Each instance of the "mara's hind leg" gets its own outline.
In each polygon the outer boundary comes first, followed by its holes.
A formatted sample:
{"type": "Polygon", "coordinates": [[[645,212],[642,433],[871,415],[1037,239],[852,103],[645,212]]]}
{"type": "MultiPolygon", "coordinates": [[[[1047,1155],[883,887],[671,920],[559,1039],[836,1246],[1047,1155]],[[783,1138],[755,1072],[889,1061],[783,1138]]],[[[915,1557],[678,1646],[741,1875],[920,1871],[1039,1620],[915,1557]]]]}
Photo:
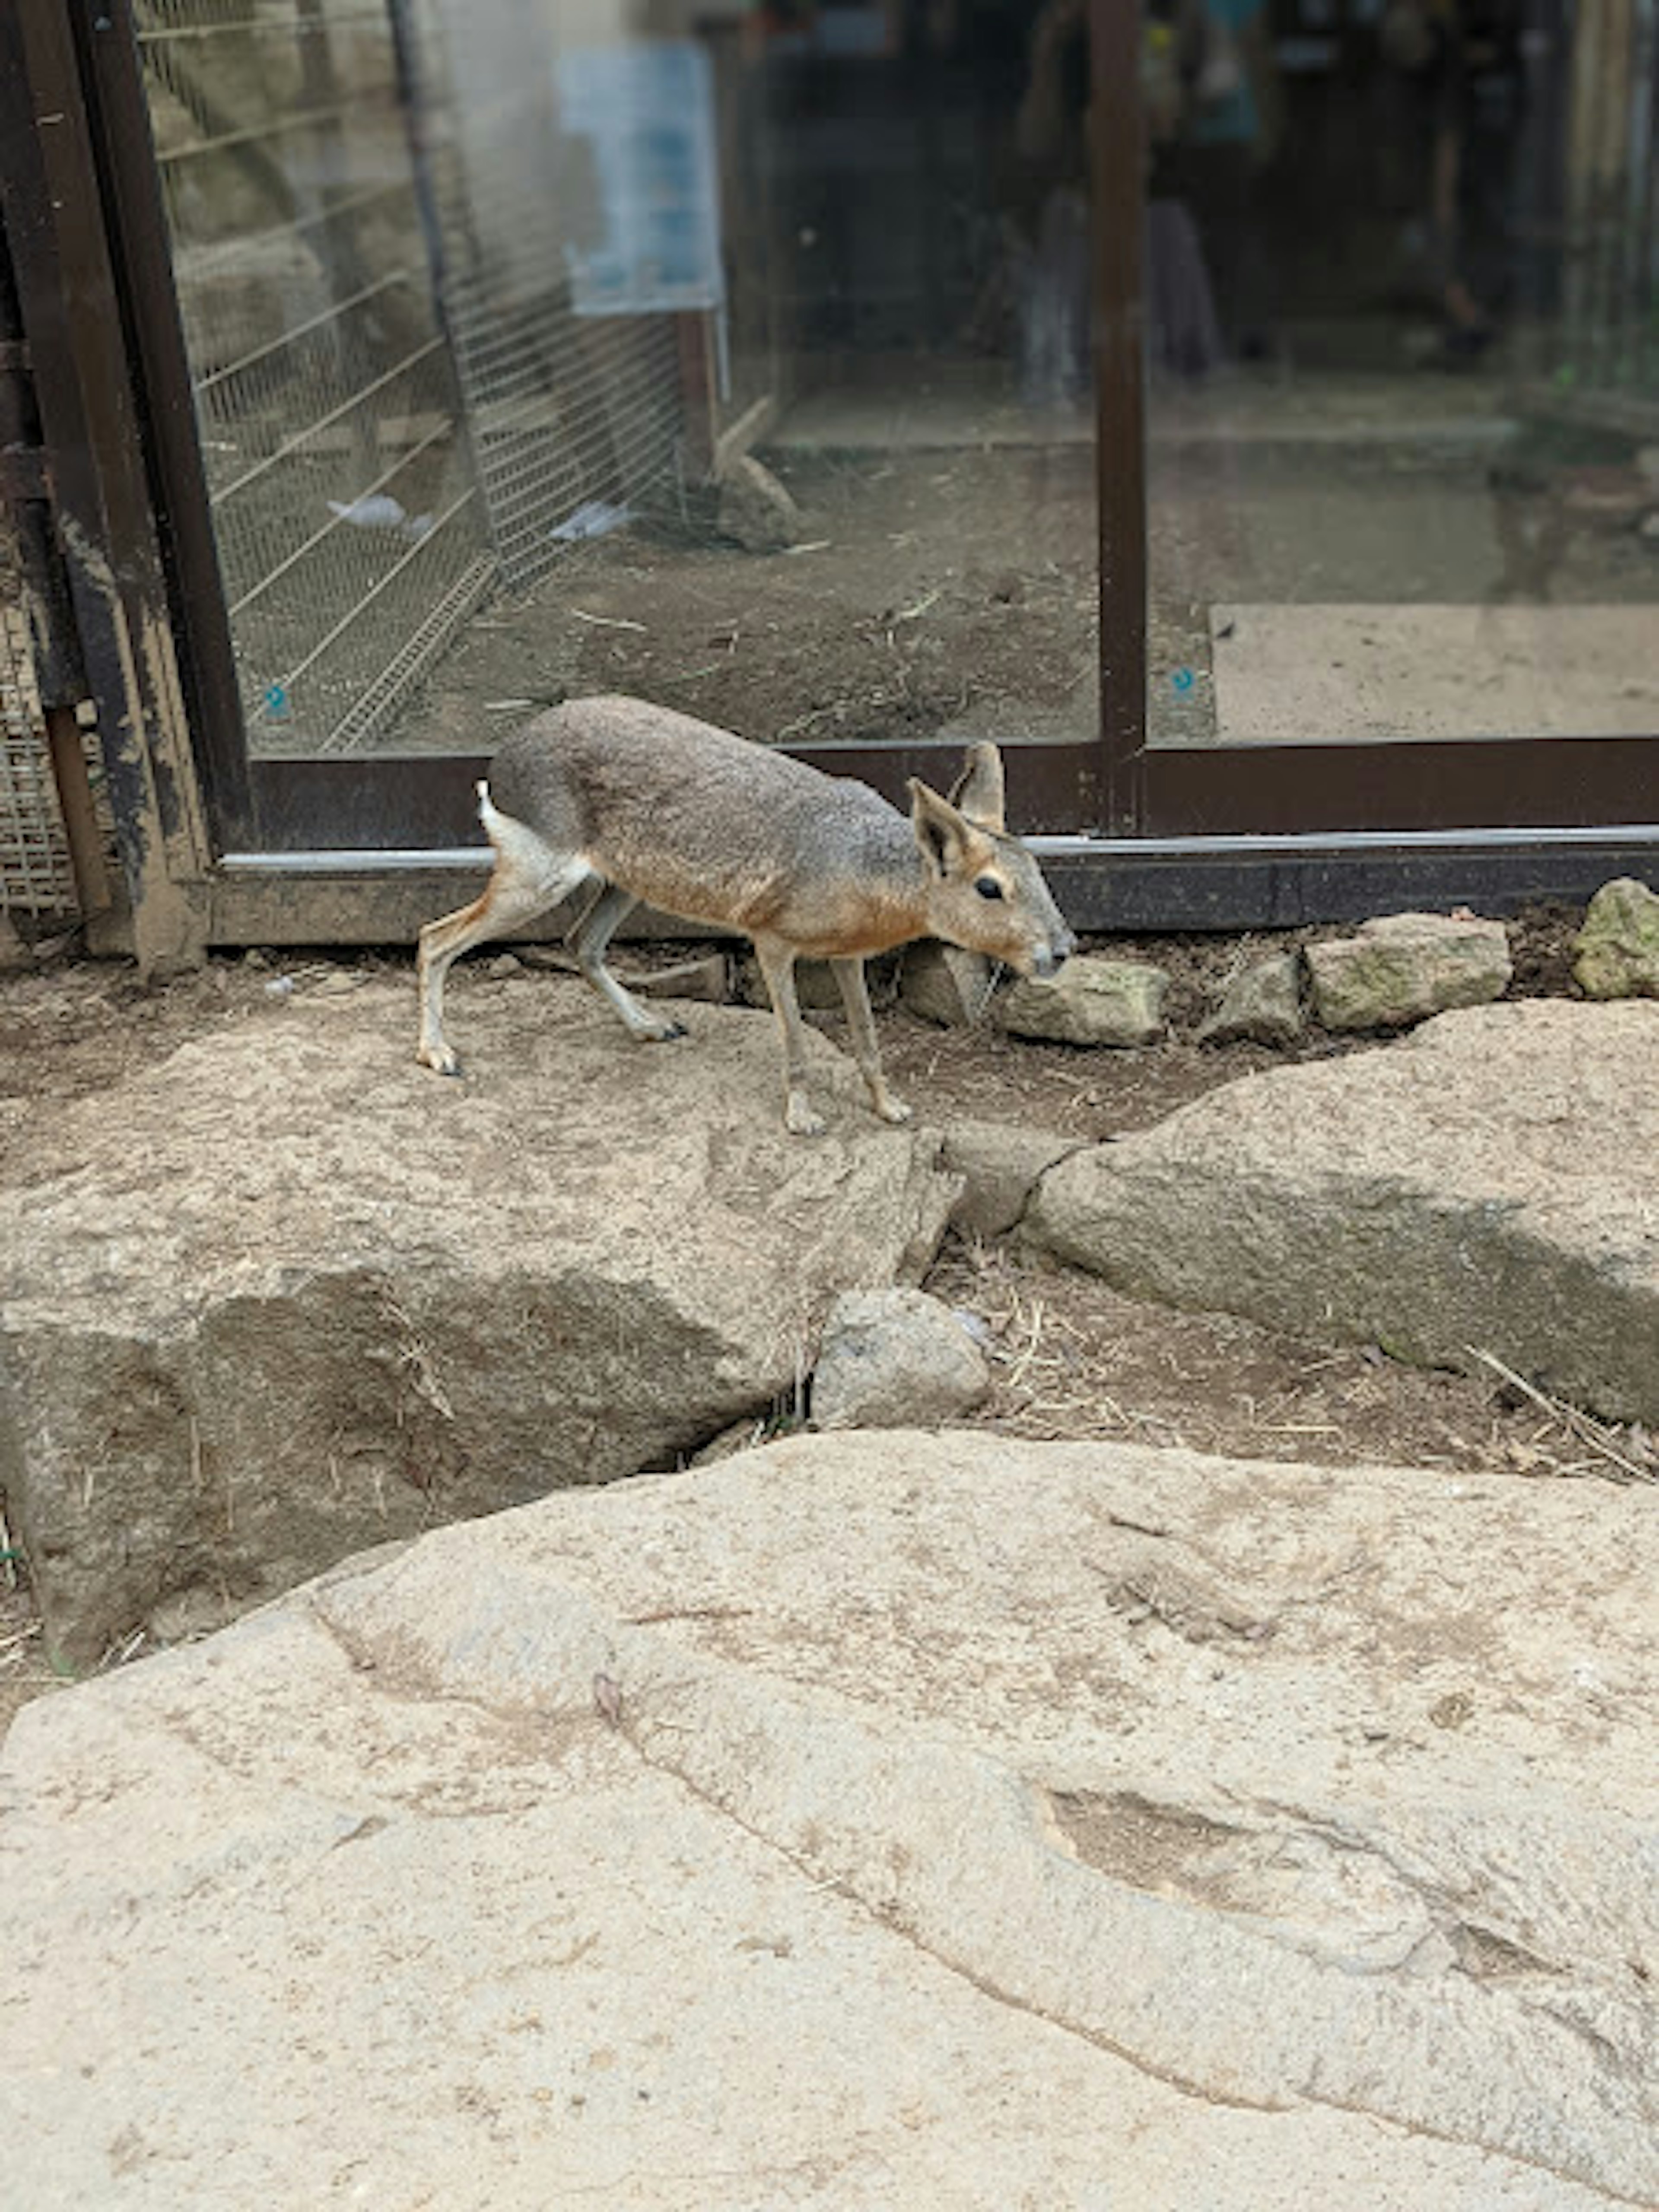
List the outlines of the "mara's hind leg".
{"type": "Polygon", "coordinates": [[[495,851],[495,867],[481,897],[469,906],[424,927],[420,933],[417,969],[421,1012],[416,1061],[437,1073],[451,1076],[459,1073],[459,1059],[443,1035],[444,981],[453,960],[475,945],[520,927],[574,891],[592,872],[579,855],[558,854],[521,825],[495,813],[485,796],[482,811],[495,851]]]}
{"type": "Polygon", "coordinates": [[[612,1006],[632,1036],[641,1041],[665,1041],[686,1035],[684,1026],[665,1017],[650,1013],[610,972],[605,957],[614,933],[638,902],[633,894],[608,883],[568,934],[565,940],[587,983],[612,1006]]]}

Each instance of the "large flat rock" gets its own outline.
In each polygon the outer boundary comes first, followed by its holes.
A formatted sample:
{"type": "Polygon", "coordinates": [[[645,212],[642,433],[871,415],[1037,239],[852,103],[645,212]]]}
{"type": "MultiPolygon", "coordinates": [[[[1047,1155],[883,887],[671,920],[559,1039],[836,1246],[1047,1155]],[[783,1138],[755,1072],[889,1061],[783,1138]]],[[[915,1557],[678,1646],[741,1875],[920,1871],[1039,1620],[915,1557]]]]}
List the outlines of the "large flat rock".
{"type": "Polygon", "coordinates": [[[793,1439],[702,1472],[561,1495],[344,1568],[212,1639],[28,1708],[0,1765],[0,1872],[8,1905],[7,2065],[0,2073],[9,2196],[33,2212],[391,2204],[538,2212],[550,2203],[730,2212],[788,2205],[1279,2211],[1288,2203],[1549,2212],[1659,2201],[1659,1826],[1652,1499],[1607,1486],[1244,1464],[1141,1449],[891,1432],[793,1439]]]}
{"type": "Polygon", "coordinates": [[[414,991],[377,985],[227,1030],[66,1114],[33,1141],[30,1184],[0,1191],[0,1480],[58,1650],[84,1661],[165,1605],[165,1621],[273,1592],[368,1544],[541,1493],[665,1462],[793,1385],[833,1296],[913,1277],[933,1252],[957,1183],[934,1168],[939,1139],[875,1122],[848,1063],[817,1042],[832,1132],[813,1145],[785,1135],[778,1049],[769,1017],[699,1006],[684,1011],[690,1042],[641,1048],[576,981],[495,984],[468,974],[453,993],[469,1079],[441,1081],[413,1064],[414,991]]]}
{"type": "Polygon", "coordinates": [[[1659,1006],[1529,1000],[1447,1013],[1389,1047],[1336,1060],[1279,1069],[1218,1089],[1149,1131],[1069,1157],[1048,1172],[1025,1215],[1025,1232],[1040,1245],[1131,1293],[1383,1346],[1403,1359],[1477,1369],[1472,1346],[1552,1390],[1617,1419],[1659,1420],[1659,1006]]]}

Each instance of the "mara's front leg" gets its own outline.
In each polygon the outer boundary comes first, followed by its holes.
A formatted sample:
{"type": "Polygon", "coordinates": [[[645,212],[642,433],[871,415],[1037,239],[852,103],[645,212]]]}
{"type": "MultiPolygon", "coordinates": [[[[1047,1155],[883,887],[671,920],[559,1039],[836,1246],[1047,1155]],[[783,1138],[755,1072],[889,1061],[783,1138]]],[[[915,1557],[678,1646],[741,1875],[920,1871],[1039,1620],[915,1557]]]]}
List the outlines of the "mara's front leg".
{"type": "Polygon", "coordinates": [[[753,942],[780,1030],[785,1061],[785,1126],[793,1133],[806,1136],[823,1135],[827,1125],[811,1106],[806,1090],[806,1038],[799,1011],[794,978],[795,950],[780,939],[757,936],[753,942]]]}
{"type": "Polygon", "coordinates": [[[830,961],[847,1015],[854,1056],[866,1084],[876,1114],[885,1121],[899,1125],[910,1120],[910,1109],[890,1091],[880,1061],[878,1044],[867,993],[865,963],[861,957],[838,957],[830,961]]]}

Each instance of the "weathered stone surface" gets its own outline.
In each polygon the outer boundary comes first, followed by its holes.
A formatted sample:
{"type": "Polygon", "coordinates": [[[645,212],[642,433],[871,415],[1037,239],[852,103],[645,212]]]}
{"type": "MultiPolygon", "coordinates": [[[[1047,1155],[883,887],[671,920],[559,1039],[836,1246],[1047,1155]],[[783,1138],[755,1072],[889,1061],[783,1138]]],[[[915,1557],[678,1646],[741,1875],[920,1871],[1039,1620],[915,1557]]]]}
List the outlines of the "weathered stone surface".
{"type": "Polygon", "coordinates": [[[925,939],[907,948],[903,953],[899,990],[902,1002],[912,1013],[943,1027],[971,1027],[981,1019],[989,1002],[995,979],[991,963],[981,955],[963,948],[925,939]]]}
{"type": "Polygon", "coordinates": [[[1601,1000],[1634,996],[1659,997],[1659,896],[1637,878],[1619,878],[1603,885],[1592,900],[1576,943],[1575,980],[1589,996],[1601,1000]]]}
{"type": "Polygon", "coordinates": [[[1356,936],[1305,948],[1315,1017],[1325,1029],[1340,1031],[1403,1027],[1440,1012],[1486,1003],[1502,996],[1513,974],[1506,931],[1502,922],[1409,913],[1367,921],[1356,936]]]}
{"type": "Polygon", "coordinates": [[[1198,1029],[1198,1042],[1218,1044],[1237,1042],[1252,1042],[1274,1047],[1285,1047],[1297,1042],[1306,1032],[1307,1022],[1303,994],[1301,963],[1297,954],[1279,953],[1250,963],[1227,983],[1215,1010],[1198,1029]]]}
{"type": "Polygon", "coordinates": [[[929,1427],[957,1418],[981,1402],[990,1391],[990,1370],[978,1346],[949,1307],[918,1289],[898,1289],[842,1293],[829,1310],[812,1381],[811,1411],[818,1428],[929,1427]]]}
{"type": "Polygon", "coordinates": [[[742,455],[735,460],[719,484],[718,529],[750,553],[783,551],[800,540],[801,513],[791,494],[769,469],[752,455],[742,455]]]}
{"type": "Polygon", "coordinates": [[[1315,1065],[1276,1069],[1218,1089],[1150,1130],[1065,1159],[1044,1177],[1026,1217],[1025,1235],[1129,1292],[1383,1346],[1400,1358],[1482,1371],[1468,1349],[1476,1346],[1565,1396],[1619,1419],[1659,1419],[1659,1005],[1522,1001],[1444,1016],[1389,1048],[1315,1065]]]}
{"type": "Polygon", "coordinates": [[[34,965],[34,957],[31,949],[25,942],[10,915],[0,909],[0,973],[27,970],[34,965]]]}
{"type": "Polygon", "coordinates": [[[521,2212],[578,2201],[643,2212],[774,2212],[778,2206],[1008,2208],[1397,2207],[1414,2212],[1583,2212],[1659,2202],[1656,1671],[1652,1501],[1613,1486],[1230,1462],[1127,1446],[1047,1446],[960,1433],[795,1438],[702,1474],[561,1495],[340,1572],[204,1644],[35,1705],[17,1722],[3,1760],[8,2063],[0,2076],[8,2199],[27,2207],[439,2206],[521,2212]]]}
{"type": "Polygon", "coordinates": [[[785,1135],[775,1025],[751,1013],[689,1006],[689,1042],[640,1048],[579,982],[526,987],[464,973],[452,985],[452,1028],[470,1079],[444,1083],[412,1063],[413,991],[375,984],[329,1011],[273,1000],[265,1018],[203,1042],[41,1128],[33,1184],[0,1193],[0,1482],[31,1564],[53,1645],[85,1660],[163,1601],[198,1586],[247,1601],[368,1543],[569,1484],[605,1480],[688,1450],[789,1384],[835,1293],[915,1276],[933,1251],[957,1186],[933,1166],[939,1139],[877,1123],[850,1063],[816,1041],[832,1133],[813,1145],[785,1135]]]}
{"type": "Polygon", "coordinates": [[[973,1121],[951,1124],[945,1130],[941,1164],[962,1179],[962,1188],[951,1212],[951,1224],[966,1234],[989,1237],[1006,1235],[1017,1226],[1042,1176],[1059,1160],[1082,1148],[1083,1140],[1060,1137],[1050,1132],[1000,1123],[973,1121]]]}
{"type": "Polygon", "coordinates": [[[1000,1005],[1003,1027],[1014,1035],[1079,1044],[1131,1048],[1154,1042],[1163,1032],[1162,1006],[1170,982],[1166,972],[1150,964],[1085,954],[1072,957],[1053,982],[1018,981],[1000,1005]]]}

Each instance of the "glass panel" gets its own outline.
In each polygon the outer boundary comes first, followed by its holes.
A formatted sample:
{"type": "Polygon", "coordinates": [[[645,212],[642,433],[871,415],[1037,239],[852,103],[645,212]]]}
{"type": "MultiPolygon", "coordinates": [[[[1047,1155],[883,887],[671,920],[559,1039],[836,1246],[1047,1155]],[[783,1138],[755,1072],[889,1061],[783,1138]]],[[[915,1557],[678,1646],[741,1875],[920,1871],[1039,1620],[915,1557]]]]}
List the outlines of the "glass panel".
{"type": "Polygon", "coordinates": [[[1659,724],[1659,235],[1654,155],[1656,78],[1654,0],[1185,0],[1166,11],[1159,0],[1147,25],[1151,742],[1158,746],[1655,732],[1659,724]]]}
{"type": "Polygon", "coordinates": [[[386,737],[408,693],[489,588],[495,574],[458,414],[453,370],[434,304],[390,20],[372,0],[140,0],[138,33],[246,725],[256,750],[356,750],[386,737]]]}
{"type": "MultiPolygon", "coordinates": [[[[525,94],[526,11],[515,0],[419,0],[422,55],[448,54],[425,87],[453,141],[434,157],[447,297],[507,592],[437,675],[408,722],[415,741],[474,744],[495,720],[568,693],[624,689],[763,740],[881,742],[955,736],[1096,740],[1096,558],[1082,112],[1066,84],[1055,116],[1026,101],[1029,18],[1024,5],[906,11],[882,4],[586,6],[543,13],[544,63],[525,94]],[[526,527],[510,531],[490,483],[497,440],[528,495],[526,527]],[[541,305],[502,329],[504,209],[520,261],[514,295],[541,305]],[[536,121],[497,119],[502,90],[541,103],[536,121]],[[525,147],[539,145],[545,183],[528,173],[525,147]]],[[[1057,65],[1083,54],[1080,10],[1071,38],[1057,65]]]]}
{"type": "Polygon", "coordinates": [[[1097,571],[1091,389],[1086,27],[1080,0],[1048,10],[1036,33],[1024,0],[951,0],[912,10],[874,0],[143,0],[143,48],[238,660],[256,750],[482,750],[527,710],[569,694],[626,689],[770,742],[970,738],[1097,742],[1097,571]]]}

